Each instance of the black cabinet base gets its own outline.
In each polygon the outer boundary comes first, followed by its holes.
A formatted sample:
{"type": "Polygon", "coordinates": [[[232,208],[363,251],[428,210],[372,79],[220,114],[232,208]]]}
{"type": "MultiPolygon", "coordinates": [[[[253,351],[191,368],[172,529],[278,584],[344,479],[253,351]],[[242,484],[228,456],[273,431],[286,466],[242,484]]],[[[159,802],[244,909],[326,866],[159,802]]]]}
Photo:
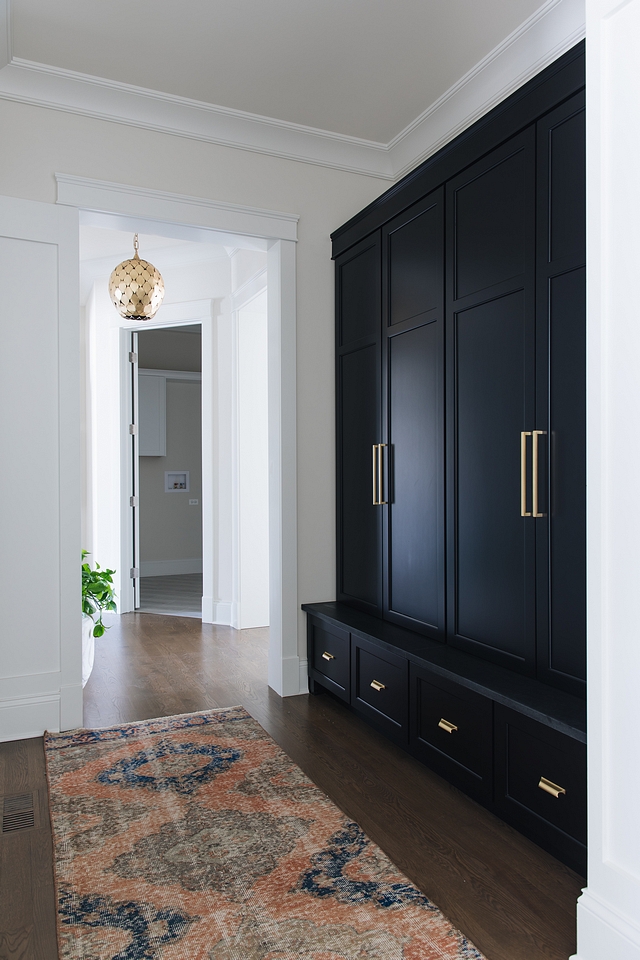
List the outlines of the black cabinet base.
{"type": "Polygon", "coordinates": [[[304,604],[308,617],[309,688],[312,694],[328,691],[350,706],[358,715],[439,774],[583,876],[586,872],[586,722],[584,701],[461,652],[338,603],[304,604]]]}

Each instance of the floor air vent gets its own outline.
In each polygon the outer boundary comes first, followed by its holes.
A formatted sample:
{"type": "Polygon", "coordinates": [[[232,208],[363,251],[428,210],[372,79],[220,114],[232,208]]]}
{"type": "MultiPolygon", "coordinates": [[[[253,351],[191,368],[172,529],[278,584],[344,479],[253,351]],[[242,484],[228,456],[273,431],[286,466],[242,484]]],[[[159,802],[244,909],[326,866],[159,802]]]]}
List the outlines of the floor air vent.
{"type": "Polygon", "coordinates": [[[7,833],[31,828],[35,825],[34,812],[34,798],[32,793],[12,796],[8,797],[4,797],[2,811],[2,833],[7,833]]]}

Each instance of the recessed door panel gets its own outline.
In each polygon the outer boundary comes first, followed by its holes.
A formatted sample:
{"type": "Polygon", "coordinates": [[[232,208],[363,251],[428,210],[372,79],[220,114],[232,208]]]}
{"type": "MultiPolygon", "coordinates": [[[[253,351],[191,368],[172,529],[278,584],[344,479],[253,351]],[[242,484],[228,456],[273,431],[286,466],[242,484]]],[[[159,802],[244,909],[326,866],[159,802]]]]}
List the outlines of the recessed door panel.
{"type": "Polygon", "coordinates": [[[586,675],[586,485],[586,417],[585,268],[580,268],[550,280],[550,397],[551,421],[549,510],[550,624],[549,669],[584,680],[586,675]]]}
{"type": "Polygon", "coordinates": [[[528,161],[521,138],[517,138],[518,149],[484,170],[485,163],[474,167],[467,182],[458,182],[453,194],[455,209],[455,299],[462,298],[524,273],[527,244],[528,161]]]}
{"type": "Polygon", "coordinates": [[[378,348],[373,344],[352,353],[345,354],[339,359],[340,417],[340,477],[341,579],[339,588],[344,597],[360,601],[375,608],[379,607],[381,598],[380,540],[381,508],[373,505],[372,488],[372,446],[379,441],[378,392],[379,377],[378,348]]]}
{"type": "Polygon", "coordinates": [[[345,259],[338,267],[338,293],[339,345],[344,346],[364,337],[379,335],[378,327],[380,315],[379,286],[375,281],[379,276],[379,248],[377,244],[366,245],[351,257],[345,259]]]}
{"type": "Polygon", "coordinates": [[[390,478],[390,495],[388,529],[388,610],[412,619],[437,630],[443,626],[443,543],[442,533],[443,433],[441,426],[442,410],[442,376],[441,321],[435,321],[390,338],[388,345],[389,408],[388,423],[390,478]]]}
{"type": "Polygon", "coordinates": [[[523,290],[464,311],[455,317],[455,529],[454,642],[471,647],[515,668],[532,670],[534,633],[532,565],[533,530],[526,528],[533,520],[521,517],[521,432],[527,428],[527,395],[532,393],[532,355],[523,290]]]}
{"type": "Polygon", "coordinates": [[[408,319],[418,317],[442,305],[442,211],[439,203],[434,202],[430,207],[389,232],[388,237],[389,279],[389,325],[393,325],[408,319]]]}
{"type": "Polygon", "coordinates": [[[586,230],[585,208],[586,204],[585,125],[585,112],[583,107],[575,113],[548,129],[547,153],[549,194],[549,261],[553,262],[566,257],[576,256],[583,261],[585,254],[586,230]]]}

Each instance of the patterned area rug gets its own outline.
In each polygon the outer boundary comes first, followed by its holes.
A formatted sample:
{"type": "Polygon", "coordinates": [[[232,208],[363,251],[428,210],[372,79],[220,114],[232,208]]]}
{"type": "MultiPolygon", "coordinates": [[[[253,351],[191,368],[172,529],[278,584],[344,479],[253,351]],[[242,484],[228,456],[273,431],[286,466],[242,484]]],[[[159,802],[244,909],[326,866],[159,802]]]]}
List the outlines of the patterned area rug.
{"type": "Polygon", "coordinates": [[[60,960],[362,960],[483,960],[482,955],[390,861],[297,767],[242,707],[94,730],[45,735],[58,906],[60,960]]]}

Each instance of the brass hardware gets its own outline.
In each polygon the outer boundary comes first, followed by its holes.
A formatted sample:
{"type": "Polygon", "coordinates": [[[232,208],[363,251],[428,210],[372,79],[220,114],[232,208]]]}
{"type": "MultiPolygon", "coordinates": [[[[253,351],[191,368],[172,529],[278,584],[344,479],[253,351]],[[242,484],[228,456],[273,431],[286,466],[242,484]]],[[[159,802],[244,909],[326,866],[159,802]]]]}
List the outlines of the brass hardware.
{"type": "Polygon", "coordinates": [[[458,726],[443,718],[441,718],[437,726],[442,729],[446,732],[450,734],[458,730],[458,726]]]}
{"type": "Polygon", "coordinates": [[[560,786],[554,783],[543,776],[538,783],[538,787],[557,799],[562,794],[566,794],[566,790],[560,786]]]}
{"type": "Polygon", "coordinates": [[[384,456],[383,449],[386,448],[387,444],[382,443],[377,445],[379,449],[378,458],[378,505],[386,505],[388,501],[386,499],[382,499],[384,488],[384,456]]]}
{"type": "Polygon", "coordinates": [[[546,435],[546,431],[538,430],[532,431],[532,517],[539,518],[546,516],[546,514],[539,512],[539,492],[538,488],[539,482],[538,436],[546,435]]]}
{"type": "Polygon", "coordinates": [[[380,682],[376,680],[372,680],[370,684],[371,688],[372,688],[378,692],[382,691],[382,690],[386,689],[386,686],[380,682]]]}
{"type": "Polygon", "coordinates": [[[322,658],[328,661],[335,659],[334,655],[326,651],[322,653],[322,658]]]}
{"type": "Polygon", "coordinates": [[[521,434],[521,517],[530,517],[532,512],[527,512],[526,480],[527,460],[527,442],[526,438],[532,435],[530,431],[522,431],[521,434]]]}
{"type": "Polygon", "coordinates": [[[385,505],[387,501],[381,500],[384,482],[384,455],[382,451],[386,444],[374,444],[372,448],[372,479],[373,505],[378,506],[385,505]]]}
{"type": "Polygon", "coordinates": [[[378,505],[377,480],[378,469],[377,468],[378,446],[379,445],[375,444],[372,447],[372,477],[373,499],[373,504],[374,506],[378,505]]]}

